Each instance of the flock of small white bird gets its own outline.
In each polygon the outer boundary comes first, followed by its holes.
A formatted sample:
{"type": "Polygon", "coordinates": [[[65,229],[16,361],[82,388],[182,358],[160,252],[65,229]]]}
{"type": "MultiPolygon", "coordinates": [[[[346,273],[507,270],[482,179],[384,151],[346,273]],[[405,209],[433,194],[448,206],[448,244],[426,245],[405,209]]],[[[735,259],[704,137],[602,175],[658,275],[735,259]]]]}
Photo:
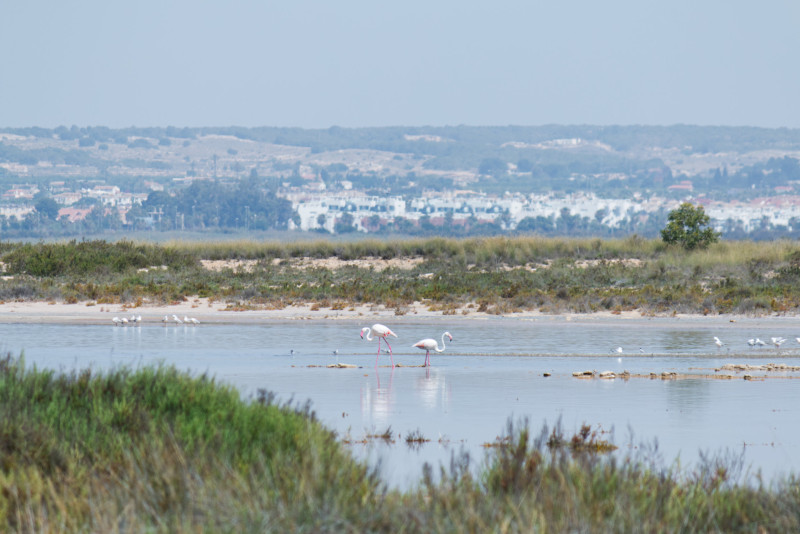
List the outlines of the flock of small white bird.
{"type": "MultiPolygon", "coordinates": [[[[779,349],[783,344],[787,342],[787,339],[783,337],[771,337],[769,342],[766,342],[757,337],[755,338],[751,338],[747,340],[747,345],[752,348],[758,347],[762,347],[768,345],[772,345],[779,349]]],[[[718,348],[722,348],[725,344],[716,336],[714,336],[714,343],[718,348]]],[[[795,339],[799,345],[800,343],[800,337],[796,337],[795,339]]]]}
{"type": "MultiPolygon", "coordinates": [[[[200,321],[193,317],[184,316],[181,320],[177,315],[173,314],[171,318],[166,314],[161,321],[165,326],[168,324],[178,324],[199,325],[200,321]]],[[[142,315],[132,315],[129,317],[120,317],[116,316],[112,318],[112,321],[115,326],[139,325],[142,321],[142,315]]]]}
{"type": "MultiPolygon", "coordinates": [[[[747,344],[752,348],[761,347],[768,345],[772,345],[779,349],[783,344],[787,342],[787,339],[782,337],[771,337],[769,342],[766,342],[757,337],[755,338],[751,338],[747,340],[747,344]]],[[[717,336],[713,336],[714,344],[720,349],[726,344],[717,336]]],[[[624,353],[622,347],[617,347],[610,350],[610,352],[620,354],[624,353]]],[[[795,339],[798,344],[800,344],[800,337],[796,337],[795,339]]],[[[641,347],[638,352],[643,353],[644,351],[641,347]]]]}
{"type": "MultiPolygon", "coordinates": [[[[751,347],[760,347],[768,344],[759,338],[751,338],[747,340],[747,344],[751,347]]],[[[770,345],[771,344],[777,348],[779,348],[788,340],[782,337],[771,337],[770,345]]],[[[800,344],[800,337],[796,337],[795,340],[800,344]]]]}
{"type": "Polygon", "coordinates": [[[112,320],[115,326],[126,326],[130,324],[135,325],[139,324],[142,320],[141,315],[132,315],[129,317],[119,317],[115,316],[112,320]]]}

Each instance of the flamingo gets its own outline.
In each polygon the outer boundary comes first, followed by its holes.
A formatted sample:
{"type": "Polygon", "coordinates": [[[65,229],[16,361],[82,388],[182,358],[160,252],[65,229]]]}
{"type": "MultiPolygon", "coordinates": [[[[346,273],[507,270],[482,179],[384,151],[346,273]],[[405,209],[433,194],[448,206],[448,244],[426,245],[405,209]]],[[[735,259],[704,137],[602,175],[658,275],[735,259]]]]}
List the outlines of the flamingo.
{"type": "Polygon", "coordinates": [[[384,325],[380,324],[375,324],[371,327],[365,327],[361,329],[361,338],[364,339],[366,334],[366,341],[372,341],[373,339],[372,334],[378,339],[378,352],[376,358],[376,368],[377,366],[378,358],[380,354],[380,346],[382,338],[389,348],[389,353],[392,366],[392,370],[395,367],[393,362],[392,351],[391,347],[388,341],[388,336],[398,337],[393,331],[384,325]]]}
{"type": "Polygon", "coordinates": [[[442,348],[440,349],[436,340],[431,338],[424,339],[419,341],[412,346],[414,347],[426,350],[426,357],[424,366],[426,367],[430,366],[430,362],[429,355],[431,350],[438,352],[444,352],[445,348],[445,337],[449,338],[449,341],[452,342],[453,338],[449,332],[444,332],[442,335],[442,348]]]}

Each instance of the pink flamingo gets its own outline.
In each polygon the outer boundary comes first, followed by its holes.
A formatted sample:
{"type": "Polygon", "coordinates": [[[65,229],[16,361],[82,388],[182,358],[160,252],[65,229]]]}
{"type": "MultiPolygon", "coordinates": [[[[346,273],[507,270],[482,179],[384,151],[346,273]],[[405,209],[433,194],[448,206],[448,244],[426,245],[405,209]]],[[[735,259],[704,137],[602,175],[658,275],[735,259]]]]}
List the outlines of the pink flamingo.
{"type": "Polygon", "coordinates": [[[392,364],[392,370],[395,367],[393,361],[392,350],[387,338],[390,336],[398,337],[393,331],[384,325],[380,324],[375,324],[371,327],[365,327],[361,329],[361,337],[364,338],[366,332],[366,338],[369,342],[373,340],[372,334],[378,339],[378,352],[376,358],[376,366],[377,368],[378,358],[380,354],[380,344],[382,339],[384,340],[389,348],[390,359],[392,364]]]}
{"type": "Polygon", "coordinates": [[[445,332],[442,336],[442,348],[440,349],[436,340],[431,338],[424,339],[419,341],[412,346],[414,347],[426,350],[426,357],[424,366],[426,367],[430,366],[430,361],[429,357],[430,351],[444,352],[445,348],[445,337],[449,338],[449,341],[452,342],[453,338],[449,332],[445,332]]]}

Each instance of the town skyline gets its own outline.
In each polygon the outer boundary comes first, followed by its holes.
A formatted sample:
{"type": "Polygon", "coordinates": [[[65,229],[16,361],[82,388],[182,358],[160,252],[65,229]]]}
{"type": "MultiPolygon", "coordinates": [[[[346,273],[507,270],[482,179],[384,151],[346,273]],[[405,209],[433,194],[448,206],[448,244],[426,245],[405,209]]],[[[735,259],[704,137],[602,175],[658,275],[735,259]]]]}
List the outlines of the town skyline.
{"type": "Polygon", "coordinates": [[[732,238],[763,238],[800,233],[800,132],[780,129],[679,127],[667,128],[628,127],[386,128],[381,129],[157,128],[126,129],[63,127],[54,128],[0,128],[0,217],[5,235],[75,235],[102,230],[121,232],[174,230],[208,232],[214,229],[238,232],[272,229],[338,234],[353,232],[379,233],[481,235],[520,232],[556,235],[624,236],[634,234],[656,236],[669,211],[685,200],[705,207],[715,228],[732,238]],[[94,219],[89,227],[81,221],[94,219]]]}

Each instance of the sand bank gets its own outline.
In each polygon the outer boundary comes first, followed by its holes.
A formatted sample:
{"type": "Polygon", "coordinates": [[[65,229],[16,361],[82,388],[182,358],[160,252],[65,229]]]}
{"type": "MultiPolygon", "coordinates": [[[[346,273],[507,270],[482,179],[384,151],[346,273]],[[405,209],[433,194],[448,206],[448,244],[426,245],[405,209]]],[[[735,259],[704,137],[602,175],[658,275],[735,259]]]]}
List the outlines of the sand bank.
{"type": "Polygon", "coordinates": [[[578,322],[635,322],[655,319],[681,321],[690,320],[701,325],[705,323],[716,325],[739,322],[797,320],[791,315],[750,317],[730,315],[709,316],[685,314],[656,316],[639,311],[553,314],[536,311],[527,311],[499,316],[495,314],[480,312],[474,307],[460,308],[446,312],[439,310],[431,310],[427,304],[418,302],[404,307],[400,310],[372,304],[337,309],[322,307],[313,303],[287,306],[279,309],[274,309],[254,306],[234,306],[222,301],[214,301],[204,298],[190,298],[183,302],[166,305],[160,304],[127,305],[123,304],[99,304],[92,302],[69,303],[50,301],[10,301],[0,302],[0,323],[111,324],[114,317],[142,316],[142,323],[161,323],[165,315],[171,320],[174,314],[181,319],[194,317],[202,323],[249,323],[267,320],[361,320],[377,321],[432,320],[455,321],[465,319],[481,319],[558,320],[578,322]]]}

